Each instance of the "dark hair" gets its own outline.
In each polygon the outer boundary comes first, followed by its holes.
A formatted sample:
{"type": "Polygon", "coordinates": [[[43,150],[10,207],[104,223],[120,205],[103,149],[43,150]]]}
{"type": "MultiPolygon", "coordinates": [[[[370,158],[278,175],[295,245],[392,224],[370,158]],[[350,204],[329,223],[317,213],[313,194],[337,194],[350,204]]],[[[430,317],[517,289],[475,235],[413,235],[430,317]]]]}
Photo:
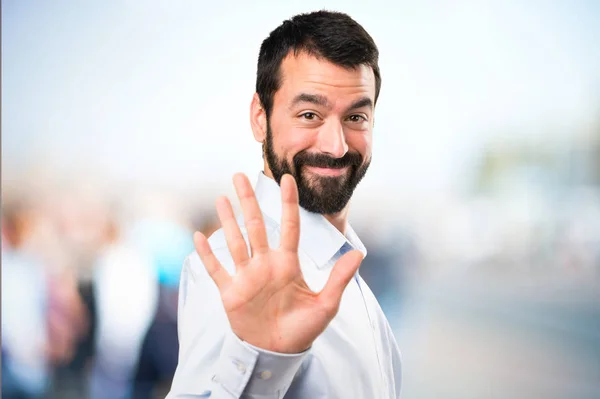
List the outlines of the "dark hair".
{"type": "Polygon", "coordinates": [[[263,42],[260,48],[257,71],[256,91],[268,118],[271,114],[274,95],[280,87],[281,79],[280,69],[283,59],[292,51],[296,54],[304,52],[319,58],[323,58],[337,65],[348,68],[354,68],[361,65],[366,65],[372,68],[375,78],[375,104],[378,97],[381,85],[381,78],[378,63],[379,51],[372,38],[361,25],[344,13],[327,11],[317,11],[311,13],[299,14],[284,22],[274,30],[270,34],[263,42]]]}

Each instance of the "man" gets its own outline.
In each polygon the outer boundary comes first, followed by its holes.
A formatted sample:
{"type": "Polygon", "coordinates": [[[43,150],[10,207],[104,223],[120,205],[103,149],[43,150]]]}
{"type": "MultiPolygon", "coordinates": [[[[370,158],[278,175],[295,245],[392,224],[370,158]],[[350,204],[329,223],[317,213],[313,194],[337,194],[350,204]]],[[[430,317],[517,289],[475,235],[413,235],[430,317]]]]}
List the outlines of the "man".
{"type": "Polygon", "coordinates": [[[263,143],[264,168],[254,191],[245,175],[237,174],[233,180],[243,210],[243,220],[236,220],[229,199],[219,198],[216,205],[222,228],[208,239],[198,232],[194,237],[196,253],[187,257],[181,276],[178,315],[180,347],[178,366],[168,399],[199,398],[395,398],[400,396],[400,354],[390,328],[375,298],[357,272],[366,251],[347,221],[351,195],[370,165],[374,111],[380,87],[377,48],[369,34],[346,14],[321,11],[293,17],[274,30],[261,46],[258,64],[256,92],[251,104],[251,125],[256,140],[263,143]]]}

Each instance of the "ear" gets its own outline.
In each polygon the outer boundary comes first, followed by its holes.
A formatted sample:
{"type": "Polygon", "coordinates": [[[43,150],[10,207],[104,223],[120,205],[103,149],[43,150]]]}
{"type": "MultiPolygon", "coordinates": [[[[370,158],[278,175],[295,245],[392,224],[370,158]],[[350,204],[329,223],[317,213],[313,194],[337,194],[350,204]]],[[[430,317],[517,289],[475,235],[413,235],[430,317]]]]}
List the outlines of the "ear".
{"type": "Polygon", "coordinates": [[[267,119],[266,112],[263,107],[257,93],[255,93],[252,100],[250,110],[250,121],[252,130],[256,141],[262,143],[266,140],[267,125],[267,119]]]}

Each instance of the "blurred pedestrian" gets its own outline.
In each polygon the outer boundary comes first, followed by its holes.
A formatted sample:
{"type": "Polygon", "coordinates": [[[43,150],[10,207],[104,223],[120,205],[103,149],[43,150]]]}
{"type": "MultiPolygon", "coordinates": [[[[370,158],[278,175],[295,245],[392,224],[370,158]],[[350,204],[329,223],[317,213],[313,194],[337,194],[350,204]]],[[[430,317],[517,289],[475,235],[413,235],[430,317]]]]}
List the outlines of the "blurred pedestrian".
{"type": "Polygon", "coordinates": [[[47,274],[41,259],[27,247],[27,243],[35,223],[35,213],[31,202],[24,196],[15,199],[4,201],[2,212],[2,349],[2,399],[26,399],[43,398],[49,390],[50,374],[51,370],[47,350],[49,341],[47,321],[49,301],[47,274]]]}

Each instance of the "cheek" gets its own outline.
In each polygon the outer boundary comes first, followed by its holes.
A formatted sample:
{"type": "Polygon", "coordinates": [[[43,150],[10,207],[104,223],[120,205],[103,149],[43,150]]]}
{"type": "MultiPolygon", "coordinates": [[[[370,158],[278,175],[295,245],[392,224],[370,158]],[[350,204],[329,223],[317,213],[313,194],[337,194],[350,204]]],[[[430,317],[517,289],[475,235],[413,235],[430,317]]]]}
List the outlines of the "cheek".
{"type": "Polygon", "coordinates": [[[290,159],[296,154],[304,150],[307,150],[311,148],[315,140],[316,134],[305,129],[295,129],[289,126],[278,131],[274,131],[274,144],[280,154],[284,154],[285,157],[290,159]]]}
{"type": "Polygon", "coordinates": [[[371,156],[372,146],[372,134],[349,134],[346,138],[347,145],[351,151],[355,151],[359,153],[366,159],[371,156]]]}
{"type": "Polygon", "coordinates": [[[288,144],[292,152],[296,153],[304,150],[309,149],[315,144],[318,134],[314,131],[310,131],[306,129],[292,129],[288,140],[288,144]]]}

